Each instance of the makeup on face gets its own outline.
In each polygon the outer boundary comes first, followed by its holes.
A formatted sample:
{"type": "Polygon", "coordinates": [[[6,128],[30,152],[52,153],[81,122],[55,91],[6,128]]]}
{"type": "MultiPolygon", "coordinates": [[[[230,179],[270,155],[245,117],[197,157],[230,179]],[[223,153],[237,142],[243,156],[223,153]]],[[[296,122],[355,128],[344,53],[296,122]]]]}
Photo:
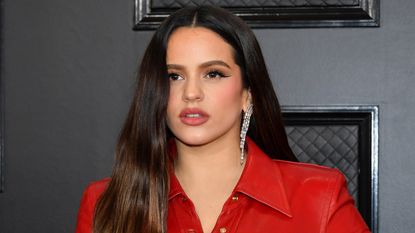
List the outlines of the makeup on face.
{"type": "Polygon", "coordinates": [[[245,102],[247,90],[244,89],[240,68],[235,62],[233,49],[221,36],[210,30],[202,27],[190,28],[184,27],[175,30],[168,41],[166,60],[170,85],[170,91],[167,109],[167,125],[176,138],[187,145],[202,145],[217,140],[225,139],[235,141],[239,140],[241,113],[245,102]]]}
{"type": "Polygon", "coordinates": [[[181,120],[182,123],[191,126],[197,126],[201,125],[207,121],[208,121],[209,117],[209,115],[205,112],[202,110],[198,108],[186,108],[181,111],[179,116],[181,120]]]}

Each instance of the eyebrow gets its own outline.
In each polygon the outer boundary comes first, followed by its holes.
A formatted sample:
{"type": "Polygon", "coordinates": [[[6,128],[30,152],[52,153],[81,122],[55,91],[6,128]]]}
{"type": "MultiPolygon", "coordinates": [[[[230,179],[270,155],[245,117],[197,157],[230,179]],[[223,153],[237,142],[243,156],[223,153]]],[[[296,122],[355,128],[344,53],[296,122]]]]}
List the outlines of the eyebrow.
{"type": "MultiPolygon", "coordinates": [[[[200,65],[201,68],[205,68],[210,66],[217,65],[224,66],[230,69],[231,68],[226,62],[219,60],[211,60],[213,61],[208,61],[201,64],[200,65]]],[[[167,68],[178,69],[184,69],[185,67],[183,65],[175,64],[167,64],[167,68]]]]}

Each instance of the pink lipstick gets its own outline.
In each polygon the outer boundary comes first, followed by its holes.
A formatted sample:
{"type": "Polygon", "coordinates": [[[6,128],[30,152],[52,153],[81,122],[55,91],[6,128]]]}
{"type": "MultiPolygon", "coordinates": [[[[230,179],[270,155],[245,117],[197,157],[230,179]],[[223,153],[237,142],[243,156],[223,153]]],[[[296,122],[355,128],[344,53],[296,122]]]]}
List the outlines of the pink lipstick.
{"type": "Polygon", "coordinates": [[[203,124],[209,119],[209,115],[205,112],[197,108],[187,108],[183,110],[182,110],[179,115],[181,122],[186,125],[193,126],[198,126],[203,124]]]}

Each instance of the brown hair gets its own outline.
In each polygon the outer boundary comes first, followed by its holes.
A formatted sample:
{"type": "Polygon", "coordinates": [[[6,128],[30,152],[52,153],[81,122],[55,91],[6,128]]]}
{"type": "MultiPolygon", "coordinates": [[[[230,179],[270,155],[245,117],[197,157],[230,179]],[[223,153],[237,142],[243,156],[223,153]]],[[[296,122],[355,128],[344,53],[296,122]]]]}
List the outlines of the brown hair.
{"type": "Polygon", "coordinates": [[[166,65],[166,52],[168,39],[174,30],[180,27],[194,26],[207,28],[217,33],[234,48],[235,61],[240,66],[245,87],[250,89],[254,106],[253,118],[248,134],[258,145],[265,152],[272,158],[297,161],[288,144],[283,124],[279,104],[267,71],[260,47],[252,31],[242,20],[223,9],[210,6],[184,8],[176,12],[166,19],[156,31],[145,52],[139,70],[134,98],[119,138],[116,153],[116,161],[108,187],[97,202],[94,219],[94,233],[135,233],[139,232],[158,233],[167,233],[167,218],[169,182],[168,170],[169,166],[168,148],[169,131],[166,125],[166,111],[169,92],[169,82],[166,65]]]}

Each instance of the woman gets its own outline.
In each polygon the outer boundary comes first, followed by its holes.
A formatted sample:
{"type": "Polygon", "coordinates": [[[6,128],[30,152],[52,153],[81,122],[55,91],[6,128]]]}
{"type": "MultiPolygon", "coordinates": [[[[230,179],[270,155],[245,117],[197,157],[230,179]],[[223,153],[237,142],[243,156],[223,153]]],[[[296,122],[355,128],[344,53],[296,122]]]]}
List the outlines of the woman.
{"type": "Polygon", "coordinates": [[[369,232],[354,206],[353,201],[347,192],[343,176],[337,171],[323,167],[292,162],[296,160],[288,145],[281,118],[279,105],[266,69],[262,53],[253,33],[241,19],[220,8],[206,6],[181,9],[168,18],[155,33],[146,51],[141,64],[134,99],[118,142],[116,163],[111,178],[92,183],[86,190],[82,199],[78,217],[77,233],[190,232],[333,232],[369,232]]]}

